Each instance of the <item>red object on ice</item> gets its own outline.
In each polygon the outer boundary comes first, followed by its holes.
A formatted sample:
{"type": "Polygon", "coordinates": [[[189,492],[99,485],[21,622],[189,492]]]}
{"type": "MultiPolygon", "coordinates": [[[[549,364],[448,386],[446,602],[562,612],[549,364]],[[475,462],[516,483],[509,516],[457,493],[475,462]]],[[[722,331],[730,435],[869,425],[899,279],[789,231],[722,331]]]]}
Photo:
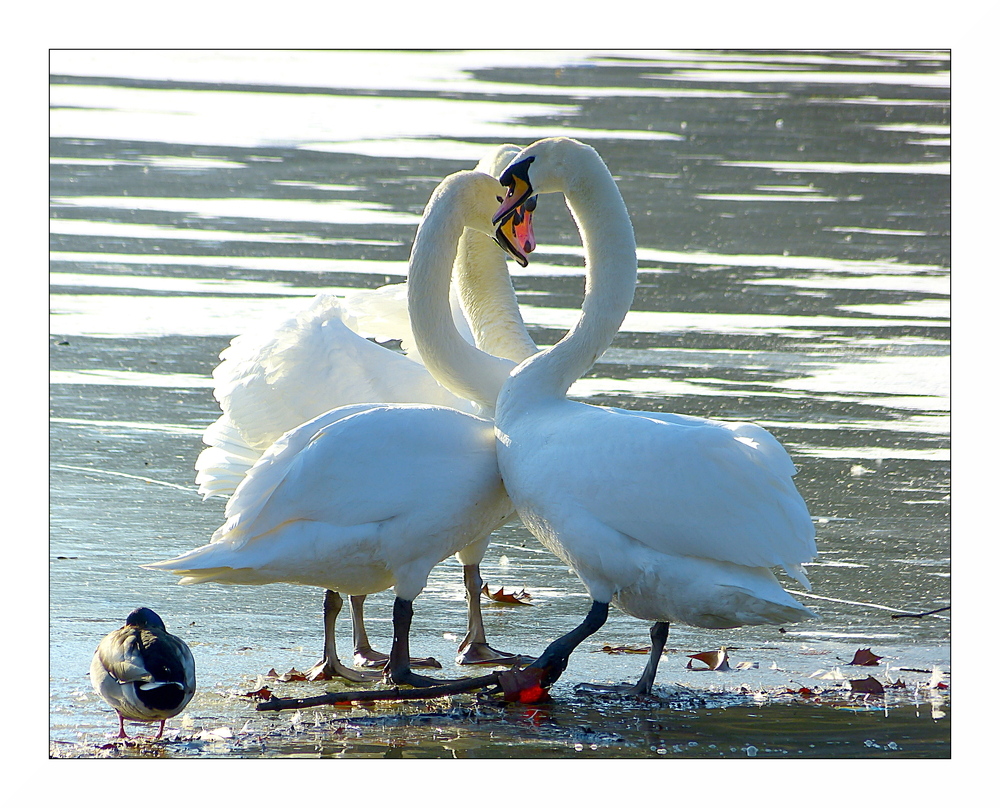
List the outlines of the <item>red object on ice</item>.
{"type": "Polygon", "coordinates": [[[547,689],[543,688],[539,685],[533,685],[521,691],[517,696],[517,700],[522,703],[535,703],[547,697],[548,693],[547,689]]]}

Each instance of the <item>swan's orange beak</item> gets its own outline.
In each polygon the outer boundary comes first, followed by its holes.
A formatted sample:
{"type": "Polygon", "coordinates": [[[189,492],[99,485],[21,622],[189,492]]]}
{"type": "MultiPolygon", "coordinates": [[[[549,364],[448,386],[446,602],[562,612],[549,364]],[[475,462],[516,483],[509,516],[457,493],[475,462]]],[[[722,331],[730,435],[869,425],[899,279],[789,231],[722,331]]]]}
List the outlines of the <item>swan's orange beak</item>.
{"type": "Polygon", "coordinates": [[[536,245],[533,233],[532,216],[537,203],[537,197],[530,197],[522,206],[515,208],[511,214],[498,225],[496,232],[495,239],[500,246],[523,267],[528,265],[527,254],[533,251],[536,245]]]}
{"type": "Polygon", "coordinates": [[[507,167],[499,178],[500,183],[507,187],[507,195],[502,201],[500,207],[494,215],[492,220],[495,224],[512,215],[513,211],[525,204],[533,192],[532,186],[528,176],[528,169],[535,157],[528,157],[507,167]]]}

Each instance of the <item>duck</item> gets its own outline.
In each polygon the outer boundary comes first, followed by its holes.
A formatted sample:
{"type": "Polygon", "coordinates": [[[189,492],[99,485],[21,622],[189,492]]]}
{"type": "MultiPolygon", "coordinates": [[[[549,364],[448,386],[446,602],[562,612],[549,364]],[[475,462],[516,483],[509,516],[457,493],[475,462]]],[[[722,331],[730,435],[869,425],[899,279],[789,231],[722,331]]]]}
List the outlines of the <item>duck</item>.
{"type": "MultiPolygon", "coordinates": [[[[271,444],[247,472],[226,505],[226,521],[207,544],[171,559],[143,566],[179,575],[181,584],[217,583],[258,586],[277,582],[323,588],[329,592],[362,595],[393,588],[393,640],[382,675],[393,684],[418,686],[439,683],[412,670],[409,641],[414,599],[420,594],[433,567],[449,556],[481,558],[493,530],[506,523],[515,513],[499,474],[492,419],[442,405],[407,403],[347,405],[324,413],[284,433],[271,444]]],[[[495,235],[491,215],[504,190],[495,177],[480,172],[466,171],[448,176],[433,192],[414,240],[409,263],[408,310],[424,363],[440,362],[439,353],[456,348],[433,337],[437,331],[455,335],[466,350],[451,358],[452,368],[461,366],[461,355],[474,360],[451,377],[458,394],[490,413],[514,361],[480,351],[460,336],[450,313],[448,287],[464,227],[495,235]]],[[[504,225],[503,241],[519,243],[527,218],[520,213],[504,225]]],[[[501,285],[511,283],[504,264],[501,285]]],[[[480,294],[490,284],[478,284],[480,294]]]]}
{"type": "MultiPolygon", "coordinates": [[[[426,371],[412,337],[406,307],[406,282],[369,290],[358,290],[344,298],[320,293],[305,308],[277,324],[265,324],[233,339],[214,371],[214,394],[223,412],[202,436],[207,446],[196,459],[196,481],[203,498],[230,496],[262,453],[287,431],[340,406],[374,403],[419,403],[445,406],[471,413],[491,415],[492,406],[485,410],[476,402],[453,395],[426,371]],[[386,348],[365,337],[399,340],[405,354],[386,348]]],[[[448,314],[466,340],[474,340],[488,352],[517,362],[537,351],[521,318],[506,269],[505,254],[494,238],[469,228],[460,237],[448,314]]],[[[480,606],[481,564],[489,543],[481,543],[460,552],[468,607],[468,627],[455,660],[460,665],[510,664],[520,657],[488,645],[480,606]]],[[[322,658],[305,672],[309,679],[341,678],[362,683],[373,676],[342,665],[336,650],[335,625],[344,602],[340,592],[326,591],[323,600],[324,650],[322,658]]],[[[355,666],[383,667],[388,656],[373,649],[364,624],[364,595],[351,595],[350,606],[355,666]]],[[[475,168],[496,177],[520,147],[505,143],[489,150],[475,168]]],[[[433,658],[413,658],[410,663],[418,667],[441,667],[433,658]]]]}
{"type": "Polygon", "coordinates": [[[572,138],[543,138],[522,150],[499,177],[507,192],[493,223],[512,215],[526,197],[561,192],[581,234],[586,258],[586,291],[579,320],[558,343],[522,361],[505,382],[494,409],[498,464],[505,487],[526,528],[580,577],[592,604],[579,626],[553,641],[524,672],[525,691],[549,688],[562,674],[574,649],[606,622],[610,604],[638,619],[650,621],[651,656],[637,683],[607,688],[632,695],[649,695],[672,622],[712,629],[797,622],[818,617],[784,589],[771,568],[779,568],[809,590],[803,565],[816,557],[815,531],[808,509],[792,479],[797,470],[787,452],[771,434],[757,425],[590,405],[567,398],[568,387],[591,367],[612,341],[632,303],[637,274],[635,239],[628,211],[610,171],[595,149],[572,138]]]}
{"type": "Polygon", "coordinates": [[[118,739],[128,738],[124,724],[126,720],[149,723],[159,721],[159,730],[154,740],[162,738],[166,720],[181,713],[193,697],[196,688],[195,661],[189,647],[182,639],[169,633],[159,615],[148,607],[138,607],[128,615],[123,626],[107,634],[97,647],[90,666],[90,678],[95,692],[115,710],[119,719],[118,739]]]}

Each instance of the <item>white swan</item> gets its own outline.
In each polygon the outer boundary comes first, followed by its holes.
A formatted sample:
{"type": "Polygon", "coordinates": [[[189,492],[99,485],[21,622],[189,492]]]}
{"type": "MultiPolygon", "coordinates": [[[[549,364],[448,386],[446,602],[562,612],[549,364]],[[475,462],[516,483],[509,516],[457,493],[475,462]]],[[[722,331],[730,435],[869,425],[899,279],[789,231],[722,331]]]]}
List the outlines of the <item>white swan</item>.
{"type": "Polygon", "coordinates": [[[581,233],[586,255],[587,287],[580,320],[558,344],[524,361],[509,378],[498,399],[495,419],[500,473],[526,527],[580,576],[594,604],[581,626],[552,643],[528,670],[544,688],[559,678],[575,646],[605,623],[610,602],[634,617],[654,621],[650,661],[631,693],[650,693],[670,621],[711,628],[793,622],[817,616],[783,590],[769,567],[781,567],[808,588],[801,565],[816,555],[812,520],[791,479],[796,469],[780,444],[765,429],[749,424],[730,424],[698,418],[608,409],[566,399],[567,388],[588,369],[611,342],[631,304],[638,269],[630,218],[613,178],[595,150],[571,139],[553,138],[536,142],[522,151],[501,176],[509,192],[493,220],[500,220],[531,194],[562,192],[581,233]]]}
{"type": "Polygon", "coordinates": [[[102,639],[92,659],[89,675],[94,689],[116,712],[119,719],[119,738],[128,738],[123,725],[126,719],[141,722],[159,721],[160,725],[156,740],[162,736],[166,719],[179,714],[191,700],[196,689],[195,662],[190,649],[183,640],[167,632],[161,618],[149,608],[139,607],[129,614],[123,627],[112,631],[102,639]]]}
{"type": "MultiPolygon", "coordinates": [[[[227,522],[215,532],[211,543],[174,559],[147,565],[182,575],[181,584],[211,581],[233,584],[292,583],[359,595],[395,588],[392,646],[385,672],[394,683],[423,684],[431,680],[411,672],[408,641],[413,601],[422,590],[432,568],[453,553],[471,553],[481,558],[491,533],[514,513],[497,470],[493,421],[447,407],[410,404],[361,404],[335,409],[285,433],[272,444],[248,472],[227,505],[227,522]]],[[[477,172],[461,172],[445,179],[432,195],[414,241],[410,261],[410,314],[415,333],[433,333],[445,310],[450,333],[456,333],[448,305],[449,278],[464,226],[491,233],[490,216],[503,189],[495,178],[477,172]],[[413,305],[415,288],[428,305],[413,305]]],[[[475,360],[459,372],[460,393],[490,410],[514,362],[480,352],[460,338],[475,360]]],[[[436,358],[437,346],[432,338],[422,345],[425,360],[436,358]]]]}
{"type": "MultiPolygon", "coordinates": [[[[306,308],[275,326],[269,324],[237,337],[220,356],[222,360],[213,373],[214,391],[223,413],[204,433],[207,446],[196,461],[198,487],[204,498],[231,494],[263,452],[285,432],[335,408],[362,403],[419,403],[441,405],[481,415],[492,415],[472,401],[457,397],[437,383],[420,362],[405,309],[406,282],[371,290],[360,290],[342,300],[331,294],[319,294],[306,308]],[[407,356],[369,341],[365,336],[400,339],[407,356]]],[[[506,269],[506,257],[491,237],[469,229],[460,238],[448,319],[454,317],[466,339],[475,339],[486,352],[518,362],[537,350],[523,325],[506,269]],[[467,324],[461,308],[468,312],[467,324]]],[[[460,552],[469,607],[468,628],[456,661],[465,664],[511,661],[512,656],[488,646],[479,601],[482,584],[479,567],[488,545],[483,542],[460,552]]],[[[340,594],[328,590],[324,599],[324,658],[307,672],[311,679],[339,676],[357,682],[366,677],[340,664],[335,647],[335,623],[343,604],[340,594]]],[[[372,650],[363,621],[364,594],[350,597],[355,663],[368,666],[385,663],[386,655],[372,650]]],[[[496,177],[520,148],[507,143],[489,151],[475,169],[496,177]]],[[[413,659],[413,665],[440,667],[433,659],[413,659]]]]}

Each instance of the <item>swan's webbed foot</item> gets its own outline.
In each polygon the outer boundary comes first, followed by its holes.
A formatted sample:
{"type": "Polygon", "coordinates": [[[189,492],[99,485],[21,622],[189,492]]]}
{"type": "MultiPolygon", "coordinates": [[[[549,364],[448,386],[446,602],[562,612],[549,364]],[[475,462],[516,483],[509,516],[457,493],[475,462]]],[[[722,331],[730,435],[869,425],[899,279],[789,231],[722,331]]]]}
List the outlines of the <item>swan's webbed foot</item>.
{"type": "Polygon", "coordinates": [[[669,623],[662,621],[654,623],[650,630],[651,646],[650,657],[638,682],[632,686],[624,685],[579,684],[576,689],[580,691],[595,693],[616,693],[629,696],[640,697],[647,697],[651,695],[658,666],[669,633],[669,623]]]}
{"type": "Polygon", "coordinates": [[[355,649],[353,660],[354,664],[359,667],[370,668],[376,667],[383,668],[388,660],[388,655],[375,651],[370,648],[365,649],[355,649]]]}
{"type": "Polygon", "coordinates": [[[303,673],[309,681],[323,681],[338,678],[357,683],[374,682],[380,678],[382,672],[368,671],[357,671],[347,667],[337,659],[326,657],[303,673]]]}
{"type": "MultiPolygon", "coordinates": [[[[360,667],[369,668],[378,668],[383,669],[388,661],[389,656],[383,653],[375,651],[369,647],[366,649],[356,649],[354,655],[354,664],[360,667]]],[[[430,657],[428,658],[411,658],[410,663],[411,667],[440,669],[443,665],[435,659],[430,657]]]]}
{"type": "Polygon", "coordinates": [[[462,645],[456,659],[456,663],[460,665],[505,665],[526,664],[533,661],[532,658],[495,649],[485,642],[467,642],[462,645]]]}
{"type": "Polygon", "coordinates": [[[584,692],[590,694],[602,694],[611,693],[628,696],[638,697],[642,697],[651,695],[651,685],[645,685],[642,680],[634,685],[611,685],[592,683],[580,683],[573,688],[578,692],[584,692]]]}

